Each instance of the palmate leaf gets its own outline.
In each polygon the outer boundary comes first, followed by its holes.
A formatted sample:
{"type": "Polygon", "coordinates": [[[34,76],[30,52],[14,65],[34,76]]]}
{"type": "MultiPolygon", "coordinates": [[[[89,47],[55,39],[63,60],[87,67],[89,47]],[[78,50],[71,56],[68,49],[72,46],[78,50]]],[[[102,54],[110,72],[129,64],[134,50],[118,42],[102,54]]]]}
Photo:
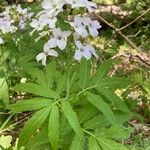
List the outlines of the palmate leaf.
{"type": "Polygon", "coordinates": [[[60,73],[59,79],[56,80],[58,80],[57,85],[56,93],[57,92],[59,94],[60,94],[64,91],[66,90],[67,79],[67,75],[65,74],[61,75],[60,73]]]}
{"type": "Polygon", "coordinates": [[[53,102],[51,99],[43,98],[37,98],[39,97],[36,98],[28,99],[20,101],[14,104],[8,106],[8,109],[11,109],[11,112],[16,113],[20,112],[29,111],[41,109],[51,105],[53,102]]]}
{"type": "Polygon", "coordinates": [[[36,82],[42,86],[47,87],[49,86],[47,85],[48,83],[45,76],[44,72],[42,70],[35,68],[37,69],[31,68],[27,70],[31,76],[31,77],[36,79],[36,82]]]}
{"type": "Polygon", "coordinates": [[[88,150],[101,150],[101,149],[98,143],[95,138],[91,136],[92,137],[89,137],[88,150]]]}
{"type": "Polygon", "coordinates": [[[82,136],[75,135],[71,145],[70,148],[70,150],[84,150],[84,141],[83,136],[81,137],[82,136]]]}
{"type": "Polygon", "coordinates": [[[89,81],[91,75],[90,74],[90,68],[91,70],[90,65],[90,61],[83,61],[80,67],[79,74],[79,83],[81,88],[84,89],[86,86],[87,88],[87,85],[89,81]]]}
{"type": "Polygon", "coordinates": [[[112,140],[111,140],[104,138],[99,137],[98,139],[99,143],[103,150],[128,150],[125,146],[119,143],[115,142],[112,140]]]}
{"type": "Polygon", "coordinates": [[[103,113],[104,115],[112,124],[116,124],[117,122],[115,117],[111,109],[107,103],[99,96],[91,93],[90,92],[86,92],[87,98],[88,101],[103,113]]]}
{"type": "Polygon", "coordinates": [[[58,99],[60,98],[58,94],[54,91],[46,87],[33,83],[22,83],[24,84],[19,84],[14,87],[14,90],[19,91],[21,91],[31,93],[36,95],[39,96],[50,98],[58,99]]]}
{"type": "Polygon", "coordinates": [[[53,150],[58,150],[58,146],[59,134],[59,110],[57,106],[58,105],[54,105],[51,109],[50,115],[49,117],[48,130],[48,134],[51,144],[53,148],[53,150]]]}
{"type": "Polygon", "coordinates": [[[48,108],[44,108],[36,112],[26,123],[19,136],[18,147],[19,149],[22,146],[26,145],[25,144],[31,136],[32,135],[34,134],[37,129],[41,126],[48,116],[50,111],[50,107],[46,107],[48,108]]]}
{"type": "Polygon", "coordinates": [[[116,108],[121,110],[122,111],[126,113],[130,113],[130,112],[128,108],[121,98],[114,93],[113,91],[108,88],[100,87],[98,87],[97,90],[104,96],[112,103],[113,103],[116,108]]]}
{"type": "Polygon", "coordinates": [[[51,88],[52,88],[54,80],[56,69],[56,62],[54,61],[52,62],[48,64],[47,64],[45,72],[45,76],[47,84],[48,87],[51,88]]]}
{"type": "Polygon", "coordinates": [[[83,134],[82,129],[81,129],[79,121],[75,112],[72,108],[69,102],[65,100],[62,100],[62,104],[61,102],[62,105],[62,109],[70,125],[78,136],[82,138],[83,134]]]}
{"type": "Polygon", "coordinates": [[[108,87],[114,89],[125,88],[131,84],[131,79],[122,77],[108,77],[110,78],[106,78],[102,80],[98,83],[98,86],[103,87],[108,87]]]}
{"type": "Polygon", "coordinates": [[[97,85],[103,78],[106,78],[106,76],[110,70],[110,69],[112,65],[111,61],[109,61],[111,60],[107,61],[101,64],[98,68],[95,76],[93,80],[94,80],[97,85]]]}
{"type": "Polygon", "coordinates": [[[108,120],[104,115],[100,114],[98,115],[96,115],[92,118],[84,123],[84,128],[87,129],[93,129],[98,128],[103,125],[107,125],[108,124],[109,126],[110,122],[109,124],[108,120]]]}
{"type": "Polygon", "coordinates": [[[119,140],[126,139],[130,138],[131,134],[132,132],[133,134],[133,129],[130,127],[126,128],[122,126],[111,126],[111,127],[103,129],[102,129],[98,135],[100,137],[102,137],[110,139],[116,139],[118,140],[121,139],[119,140]]]}
{"type": "Polygon", "coordinates": [[[43,128],[42,129],[42,130],[32,138],[30,140],[26,145],[27,150],[36,149],[37,150],[37,148],[41,145],[48,144],[49,142],[50,144],[48,135],[47,130],[47,126],[43,128]]]}

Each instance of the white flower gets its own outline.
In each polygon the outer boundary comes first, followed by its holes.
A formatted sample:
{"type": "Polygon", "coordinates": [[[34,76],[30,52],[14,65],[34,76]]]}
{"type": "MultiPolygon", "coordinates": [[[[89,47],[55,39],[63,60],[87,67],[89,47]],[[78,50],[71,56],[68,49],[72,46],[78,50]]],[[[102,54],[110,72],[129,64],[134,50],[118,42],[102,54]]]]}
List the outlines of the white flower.
{"type": "Polygon", "coordinates": [[[0,36],[0,44],[3,44],[4,42],[2,38],[0,36]]]}
{"type": "Polygon", "coordinates": [[[46,61],[48,56],[51,56],[58,57],[58,53],[53,49],[51,49],[51,46],[47,43],[45,43],[43,52],[42,52],[36,56],[36,59],[39,63],[40,59],[42,61],[42,65],[46,66],[46,61]]]}
{"type": "Polygon", "coordinates": [[[98,29],[102,28],[101,27],[100,23],[96,20],[92,21],[89,17],[83,17],[85,18],[83,22],[85,26],[86,25],[88,28],[89,32],[93,37],[97,37],[98,35],[98,29]]]}
{"type": "Polygon", "coordinates": [[[26,8],[24,9],[21,8],[20,3],[16,8],[17,12],[18,12],[23,15],[26,14],[27,14],[27,9],[26,8]]]}
{"type": "Polygon", "coordinates": [[[52,30],[52,33],[53,35],[49,41],[48,40],[49,45],[53,46],[51,47],[56,47],[57,46],[62,50],[64,50],[66,48],[67,42],[67,37],[69,37],[71,33],[70,31],[63,31],[59,28],[56,28],[52,30]]]}
{"type": "Polygon", "coordinates": [[[46,12],[45,12],[39,16],[39,23],[43,25],[44,26],[48,25],[50,29],[56,28],[55,27],[55,26],[57,19],[53,14],[53,13],[50,14],[46,12]]]}
{"type": "Polygon", "coordinates": [[[76,51],[74,56],[75,60],[81,61],[79,60],[81,60],[83,56],[84,57],[88,60],[92,57],[93,54],[96,58],[98,57],[96,53],[95,54],[95,50],[91,45],[85,44],[87,43],[81,44],[81,42],[79,41],[75,41],[75,43],[78,49],[76,51]]]}
{"type": "Polygon", "coordinates": [[[36,19],[32,19],[32,23],[31,21],[30,26],[34,28],[38,31],[42,30],[44,27],[43,23],[40,22],[36,19]]]}
{"type": "Polygon", "coordinates": [[[97,7],[96,3],[88,1],[89,0],[82,0],[81,5],[83,6],[81,7],[86,7],[90,13],[94,11],[94,9],[98,8],[97,7]]]}
{"type": "Polygon", "coordinates": [[[46,10],[49,10],[49,12],[53,12],[57,10],[62,10],[64,3],[64,1],[62,0],[44,0],[42,3],[42,8],[46,10]]]}
{"type": "Polygon", "coordinates": [[[74,22],[70,22],[70,24],[74,29],[77,34],[84,38],[88,36],[88,33],[84,24],[83,23],[83,17],[82,17],[78,15],[74,17],[74,22]]]}
{"type": "Polygon", "coordinates": [[[76,8],[83,7],[82,0],[64,0],[69,4],[70,4],[72,8],[76,8]]]}

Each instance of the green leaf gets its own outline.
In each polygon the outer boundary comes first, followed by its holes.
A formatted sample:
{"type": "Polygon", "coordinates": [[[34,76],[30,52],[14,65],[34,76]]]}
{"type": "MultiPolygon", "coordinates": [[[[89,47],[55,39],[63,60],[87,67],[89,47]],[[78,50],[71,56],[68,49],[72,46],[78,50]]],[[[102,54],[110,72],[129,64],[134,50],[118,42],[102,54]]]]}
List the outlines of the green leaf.
{"type": "Polygon", "coordinates": [[[110,107],[109,106],[100,96],[92,94],[92,93],[87,92],[87,100],[98,109],[104,114],[104,115],[112,124],[116,124],[116,120],[114,115],[110,107]]]}
{"type": "Polygon", "coordinates": [[[52,62],[48,64],[47,64],[46,68],[45,73],[47,84],[48,87],[51,88],[52,88],[54,80],[54,78],[56,70],[56,62],[54,61],[52,62]]]}
{"type": "Polygon", "coordinates": [[[100,81],[98,85],[101,87],[107,87],[115,89],[121,88],[125,88],[131,84],[131,80],[129,78],[117,77],[110,77],[112,78],[108,77],[110,78],[106,78],[100,81]]]}
{"type": "Polygon", "coordinates": [[[103,150],[128,150],[125,146],[121,144],[108,139],[99,137],[98,139],[99,143],[103,150]]]}
{"type": "Polygon", "coordinates": [[[101,149],[95,138],[91,136],[89,139],[88,148],[88,150],[101,150],[101,149]]]}
{"type": "Polygon", "coordinates": [[[10,110],[14,113],[28,111],[36,110],[44,108],[51,105],[53,101],[51,99],[41,98],[33,98],[31,99],[25,99],[14,104],[8,106],[8,109],[12,109],[10,110]]]}
{"type": "Polygon", "coordinates": [[[59,94],[60,94],[64,91],[66,90],[67,78],[66,74],[63,75],[62,74],[58,80],[56,92],[59,94]]]}
{"type": "Polygon", "coordinates": [[[116,139],[118,140],[121,139],[119,140],[130,138],[131,134],[133,131],[134,130],[130,127],[126,128],[122,126],[111,126],[111,127],[103,129],[102,131],[101,129],[101,133],[97,134],[101,137],[112,139],[116,139]]]}
{"type": "Polygon", "coordinates": [[[29,72],[29,73],[32,77],[36,78],[36,82],[42,86],[48,87],[47,86],[47,81],[45,76],[42,70],[40,70],[36,68],[37,69],[31,68],[29,72]]]}
{"type": "Polygon", "coordinates": [[[112,103],[113,103],[116,108],[119,109],[124,112],[129,113],[129,109],[128,108],[121,98],[114,93],[113,91],[108,88],[103,88],[105,87],[101,88],[103,87],[99,87],[97,88],[100,93],[104,96],[112,103]]]}
{"type": "Polygon", "coordinates": [[[98,129],[101,125],[108,124],[108,120],[107,119],[104,115],[100,114],[98,115],[96,117],[96,115],[92,118],[86,122],[84,124],[84,128],[87,129],[95,129],[97,127],[98,129]]]}
{"type": "Polygon", "coordinates": [[[107,61],[101,64],[100,66],[97,70],[95,79],[94,79],[96,82],[97,83],[103,79],[104,78],[105,78],[109,71],[112,65],[111,61],[109,61],[111,60],[107,61]]]}
{"type": "Polygon", "coordinates": [[[90,75],[90,61],[83,61],[80,67],[79,74],[80,85],[82,89],[84,89],[89,81],[90,75]]]}
{"type": "Polygon", "coordinates": [[[49,117],[48,132],[49,138],[52,146],[54,150],[58,150],[58,146],[59,134],[59,111],[57,105],[54,105],[51,109],[50,115],[49,117]]]}
{"type": "Polygon", "coordinates": [[[25,144],[35,132],[39,127],[40,129],[40,127],[46,119],[49,114],[50,110],[50,107],[46,107],[48,108],[45,108],[41,110],[40,110],[33,115],[26,123],[19,136],[18,146],[19,148],[25,144]]]}
{"type": "Polygon", "coordinates": [[[83,137],[76,135],[75,136],[70,147],[70,150],[84,150],[84,141],[83,137]]]}
{"type": "Polygon", "coordinates": [[[1,99],[3,103],[7,106],[9,103],[9,97],[8,86],[6,80],[4,78],[0,78],[0,101],[1,99]]]}
{"type": "Polygon", "coordinates": [[[60,98],[58,94],[52,90],[48,88],[37,84],[31,83],[22,83],[24,84],[19,84],[14,87],[14,90],[19,91],[28,92],[36,95],[39,96],[50,98],[58,99],[60,98]]]}
{"type": "Polygon", "coordinates": [[[41,145],[49,143],[49,139],[47,131],[47,126],[44,128],[37,134],[32,138],[30,140],[26,145],[26,148],[29,149],[40,147],[38,146],[41,145]]]}
{"type": "Polygon", "coordinates": [[[75,112],[72,108],[69,102],[65,100],[62,100],[62,109],[70,125],[73,129],[77,135],[82,137],[82,135],[83,133],[81,128],[80,125],[79,121],[75,112]]]}

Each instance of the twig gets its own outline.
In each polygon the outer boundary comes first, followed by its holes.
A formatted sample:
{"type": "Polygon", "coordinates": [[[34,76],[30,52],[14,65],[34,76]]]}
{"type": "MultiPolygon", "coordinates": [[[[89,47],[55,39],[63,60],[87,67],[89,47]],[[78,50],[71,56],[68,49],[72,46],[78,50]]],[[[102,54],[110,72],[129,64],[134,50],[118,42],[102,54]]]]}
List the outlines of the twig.
{"type": "Polygon", "coordinates": [[[139,16],[129,23],[122,27],[116,30],[120,31],[126,28],[138,20],[143,16],[149,12],[150,10],[150,8],[149,8],[145,11],[139,16]]]}
{"type": "Polygon", "coordinates": [[[136,50],[139,52],[140,52],[140,48],[135,45],[132,41],[119,30],[114,26],[111,24],[101,16],[96,14],[95,15],[106,24],[113,29],[126,40],[126,42],[136,50]]]}

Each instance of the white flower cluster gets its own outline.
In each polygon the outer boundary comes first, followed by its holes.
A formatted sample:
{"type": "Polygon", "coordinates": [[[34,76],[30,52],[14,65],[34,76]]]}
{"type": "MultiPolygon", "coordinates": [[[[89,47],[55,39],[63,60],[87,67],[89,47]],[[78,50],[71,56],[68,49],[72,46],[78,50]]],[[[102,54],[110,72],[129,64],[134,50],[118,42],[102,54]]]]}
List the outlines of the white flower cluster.
{"type": "MultiPolygon", "coordinates": [[[[12,6],[10,6],[5,9],[6,10],[1,13],[0,14],[0,36],[3,34],[10,33],[14,33],[18,28],[20,29],[24,29],[25,27],[25,22],[30,19],[33,14],[32,13],[28,13],[27,9],[22,9],[20,5],[17,6],[15,5],[12,6]],[[18,24],[18,26],[16,26],[16,21],[18,24]]],[[[1,36],[0,38],[0,44],[3,44],[4,42],[4,40],[3,40],[1,36]]]]}
{"type": "Polygon", "coordinates": [[[83,8],[87,9],[90,13],[97,7],[96,4],[87,0],[44,0],[42,3],[42,11],[39,12],[35,17],[30,24],[34,29],[31,33],[32,36],[33,32],[38,31],[40,35],[36,40],[37,41],[42,37],[46,35],[47,36],[49,37],[49,40],[45,43],[43,52],[37,55],[36,59],[38,60],[36,61],[42,61],[42,65],[46,65],[46,60],[48,56],[51,56],[58,57],[58,53],[55,48],[59,48],[61,50],[65,50],[65,49],[67,45],[68,38],[70,38],[74,39],[74,44],[76,47],[75,51],[74,58],[79,61],[84,57],[88,60],[93,54],[96,58],[98,57],[96,53],[94,48],[90,45],[86,43],[82,43],[80,42],[84,40],[83,38],[90,36],[94,37],[98,36],[98,31],[101,27],[100,23],[96,20],[92,21],[89,17],[81,15],[76,15],[72,21],[72,16],[66,16],[68,17],[64,22],[71,26],[69,31],[64,31],[57,25],[57,21],[59,21],[58,16],[63,10],[64,12],[63,6],[68,6],[74,9],[77,8],[83,8]]]}
{"type": "Polygon", "coordinates": [[[26,21],[31,19],[30,25],[34,30],[29,34],[32,35],[36,30],[40,36],[35,39],[36,43],[41,37],[45,36],[49,38],[48,39],[43,48],[43,52],[42,52],[36,56],[37,61],[42,61],[42,65],[46,65],[46,61],[48,56],[58,57],[59,50],[63,51],[68,48],[68,39],[70,38],[71,44],[70,42],[71,47],[75,47],[74,50],[74,59],[80,61],[84,56],[88,61],[92,56],[98,57],[96,53],[94,48],[89,44],[84,42],[86,38],[90,36],[94,38],[98,36],[98,31],[101,27],[100,23],[96,20],[92,20],[84,14],[82,15],[80,14],[72,15],[72,11],[81,10],[87,10],[90,14],[97,7],[96,4],[87,0],[43,0],[42,5],[42,10],[36,14],[33,18],[33,13],[29,13],[27,9],[22,9],[20,5],[7,7],[5,11],[0,14],[0,44],[3,44],[4,42],[2,35],[8,33],[13,33],[19,29],[25,29],[26,21]],[[61,27],[60,22],[62,18],[64,23],[70,27],[65,29],[61,27]],[[65,17],[62,17],[66,11],[65,17]]]}

